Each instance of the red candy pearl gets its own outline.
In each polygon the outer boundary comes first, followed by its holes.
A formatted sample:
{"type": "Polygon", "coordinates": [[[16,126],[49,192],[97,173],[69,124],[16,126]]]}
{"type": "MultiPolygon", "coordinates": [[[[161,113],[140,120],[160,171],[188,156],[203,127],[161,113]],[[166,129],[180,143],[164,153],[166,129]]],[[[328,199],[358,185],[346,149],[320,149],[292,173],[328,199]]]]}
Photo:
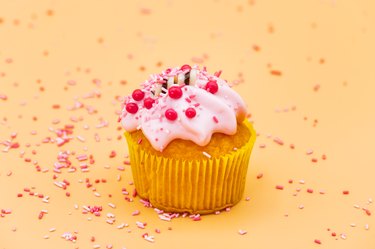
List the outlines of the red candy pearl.
{"type": "Polygon", "coordinates": [[[181,69],[182,71],[187,70],[191,70],[191,66],[186,64],[182,66],[181,69]]]}
{"type": "Polygon", "coordinates": [[[137,89],[133,91],[132,96],[134,100],[139,101],[143,99],[145,95],[145,93],[139,89],[137,89]]]}
{"type": "Polygon", "coordinates": [[[127,113],[128,112],[132,114],[135,114],[138,110],[138,105],[135,103],[128,103],[126,106],[127,113]]]}
{"type": "Polygon", "coordinates": [[[178,116],[176,111],[175,110],[170,108],[171,109],[167,109],[165,112],[165,117],[170,120],[172,121],[177,119],[177,115],[178,116]]]}
{"type": "Polygon", "coordinates": [[[207,91],[213,94],[217,92],[218,90],[218,85],[216,81],[210,81],[206,84],[205,88],[207,91]]]}
{"type": "Polygon", "coordinates": [[[185,112],[185,115],[189,118],[194,118],[196,115],[196,110],[193,108],[187,108],[185,112]]]}
{"type": "Polygon", "coordinates": [[[173,98],[174,99],[178,99],[182,97],[182,91],[180,87],[176,86],[173,86],[169,88],[168,93],[169,97],[173,98]]]}
{"type": "Polygon", "coordinates": [[[144,99],[144,104],[145,108],[149,109],[153,107],[152,106],[155,101],[155,100],[149,97],[144,99]]]}

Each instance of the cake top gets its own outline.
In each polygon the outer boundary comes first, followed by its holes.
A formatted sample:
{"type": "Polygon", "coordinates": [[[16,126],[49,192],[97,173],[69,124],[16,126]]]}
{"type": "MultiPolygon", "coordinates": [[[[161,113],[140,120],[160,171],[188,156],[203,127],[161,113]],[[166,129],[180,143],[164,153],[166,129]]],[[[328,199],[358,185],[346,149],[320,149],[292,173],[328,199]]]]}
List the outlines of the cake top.
{"type": "Polygon", "coordinates": [[[119,119],[127,132],[130,132],[141,129],[145,136],[156,150],[161,151],[174,139],[180,139],[189,140],[201,146],[206,146],[209,142],[213,133],[218,132],[230,135],[235,135],[237,128],[237,123],[244,121],[246,114],[246,107],[241,97],[228,85],[226,81],[220,78],[221,71],[217,72],[212,75],[207,73],[206,68],[201,69],[197,66],[182,65],[182,67],[168,68],[160,74],[154,74],[147,80],[141,84],[141,88],[134,90],[132,94],[126,97],[122,106],[122,112],[119,119]]]}

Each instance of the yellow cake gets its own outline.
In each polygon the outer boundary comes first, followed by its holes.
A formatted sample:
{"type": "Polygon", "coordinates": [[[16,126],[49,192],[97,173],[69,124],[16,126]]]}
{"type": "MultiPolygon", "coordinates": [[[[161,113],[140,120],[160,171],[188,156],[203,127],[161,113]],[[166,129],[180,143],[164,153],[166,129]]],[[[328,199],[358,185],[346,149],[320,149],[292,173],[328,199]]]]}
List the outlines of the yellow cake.
{"type": "Polygon", "coordinates": [[[128,144],[134,181],[139,197],[149,200],[152,205],[167,212],[184,212],[196,214],[208,214],[235,205],[241,198],[243,194],[250,155],[256,136],[251,124],[246,119],[246,108],[240,96],[231,89],[225,81],[219,78],[220,72],[210,76],[205,70],[185,65],[180,68],[168,69],[158,75],[154,75],[142,85],[143,89],[136,89],[131,96],[125,98],[121,122],[126,130],[125,134],[128,144]]]}

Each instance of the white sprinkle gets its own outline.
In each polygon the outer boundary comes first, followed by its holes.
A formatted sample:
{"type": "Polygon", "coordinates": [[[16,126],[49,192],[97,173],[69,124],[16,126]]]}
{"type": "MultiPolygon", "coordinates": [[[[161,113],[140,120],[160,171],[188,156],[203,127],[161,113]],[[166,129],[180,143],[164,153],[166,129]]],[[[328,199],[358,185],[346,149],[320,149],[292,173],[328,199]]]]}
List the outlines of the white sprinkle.
{"type": "Polygon", "coordinates": [[[50,236],[46,235],[42,238],[47,239],[49,239],[49,237],[50,236]]]}
{"type": "Polygon", "coordinates": [[[77,209],[80,207],[76,204],[74,204],[74,208],[77,209]]]}
{"type": "Polygon", "coordinates": [[[107,213],[106,217],[107,216],[109,218],[115,218],[115,215],[111,213],[107,213]]]}
{"type": "Polygon", "coordinates": [[[313,150],[312,149],[308,149],[306,152],[307,155],[309,155],[313,154],[313,150]]]}
{"type": "Polygon", "coordinates": [[[369,225],[368,224],[364,224],[366,225],[364,226],[365,230],[369,230],[369,225]]]}
{"type": "Polygon", "coordinates": [[[121,181],[121,175],[118,175],[117,177],[117,181],[121,181]]]}
{"type": "Polygon", "coordinates": [[[372,198],[369,198],[368,201],[369,204],[373,202],[372,198]]]}
{"type": "Polygon", "coordinates": [[[300,185],[301,184],[305,184],[305,180],[301,180],[303,179],[299,180],[300,185]]]}
{"type": "Polygon", "coordinates": [[[352,227],[356,227],[356,224],[355,223],[351,223],[350,226],[352,227]]]}
{"type": "Polygon", "coordinates": [[[248,231],[240,229],[238,232],[240,235],[244,235],[248,233],[246,232],[248,231]]]}
{"type": "Polygon", "coordinates": [[[171,221],[171,218],[167,217],[163,215],[159,215],[159,218],[164,221],[171,221]]]}
{"type": "Polygon", "coordinates": [[[148,241],[153,243],[154,241],[154,236],[152,236],[144,235],[143,238],[148,241]]]}
{"type": "Polygon", "coordinates": [[[299,208],[300,209],[304,209],[304,205],[299,205],[298,209],[299,208]]]}
{"type": "Polygon", "coordinates": [[[53,232],[56,231],[56,228],[51,228],[50,227],[49,232],[53,232]]]}
{"type": "Polygon", "coordinates": [[[94,247],[92,248],[96,249],[99,249],[101,246],[97,244],[92,246],[94,247]]]}
{"type": "Polygon", "coordinates": [[[353,207],[357,209],[361,208],[360,207],[359,205],[355,204],[353,207]]]}
{"type": "Polygon", "coordinates": [[[118,228],[116,229],[122,229],[126,226],[124,225],[126,224],[122,223],[116,227],[118,228]]]}
{"type": "Polygon", "coordinates": [[[346,240],[347,239],[347,235],[343,233],[344,234],[340,234],[341,239],[346,240]]]}
{"type": "Polygon", "coordinates": [[[107,219],[106,221],[107,223],[112,225],[115,221],[114,219],[107,219]]]}
{"type": "Polygon", "coordinates": [[[215,215],[219,215],[220,213],[220,211],[215,211],[215,215]]]}
{"type": "Polygon", "coordinates": [[[76,136],[79,141],[84,142],[85,142],[85,138],[81,136],[76,136]]]}
{"type": "Polygon", "coordinates": [[[205,152],[202,152],[204,156],[208,157],[206,158],[211,158],[211,155],[204,151],[205,152]]]}
{"type": "Polygon", "coordinates": [[[100,197],[101,196],[100,193],[96,192],[94,194],[96,197],[100,197]]]}
{"type": "Polygon", "coordinates": [[[63,185],[59,182],[54,182],[55,185],[60,188],[63,188],[63,185]]]}
{"type": "Polygon", "coordinates": [[[108,203],[108,207],[109,205],[110,207],[115,209],[116,207],[116,205],[112,203],[108,203]]]}

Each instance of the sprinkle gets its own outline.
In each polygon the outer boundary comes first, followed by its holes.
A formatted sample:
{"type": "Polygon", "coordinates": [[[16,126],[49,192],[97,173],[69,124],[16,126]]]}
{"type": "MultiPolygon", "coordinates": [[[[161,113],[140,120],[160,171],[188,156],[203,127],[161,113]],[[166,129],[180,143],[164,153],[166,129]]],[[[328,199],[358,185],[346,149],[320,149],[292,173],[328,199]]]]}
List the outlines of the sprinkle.
{"type": "Polygon", "coordinates": [[[282,72],[278,70],[272,70],[271,69],[270,74],[276,76],[281,76],[282,74],[282,72]]]}
{"type": "Polygon", "coordinates": [[[263,144],[263,143],[259,145],[259,148],[266,148],[266,144],[263,144]]]}
{"type": "Polygon", "coordinates": [[[263,173],[259,173],[256,177],[257,179],[261,179],[263,177],[263,173]]]}
{"type": "Polygon", "coordinates": [[[342,193],[344,194],[342,195],[348,195],[349,193],[349,191],[348,190],[344,190],[342,193]]]}
{"type": "Polygon", "coordinates": [[[308,188],[307,191],[309,193],[313,193],[313,189],[308,188]]]}
{"type": "Polygon", "coordinates": [[[244,235],[248,233],[246,232],[248,231],[240,229],[238,232],[240,235],[244,235]]]}
{"type": "Polygon", "coordinates": [[[341,235],[340,233],[340,238],[344,240],[348,239],[347,238],[347,235],[343,233],[341,235]]]}
{"type": "Polygon", "coordinates": [[[211,158],[211,155],[208,153],[204,151],[204,152],[201,153],[208,158],[211,158]]]}
{"type": "Polygon", "coordinates": [[[283,145],[284,143],[280,138],[276,137],[273,139],[274,142],[280,145],[283,145]]]}
{"type": "Polygon", "coordinates": [[[116,205],[112,203],[108,203],[108,207],[109,206],[114,209],[116,208],[116,205]]]}
{"type": "Polygon", "coordinates": [[[310,155],[313,154],[313,150],[312,149],[308,149],[306,152],[306,155],[310,155]]]}
{"type": "Polygon", "coordinates": [[[279,190],[283,190],[285,188],[281,185],[276,185],[275,188],[279,190]]]}
{"type": "Polygon", "coordinates": [[[310,160],[314,163],[318,162],[318,159],[317,158],[313,158],[310,160]]]}
{"type": "Polygon", "coordinates": [[[132,216],[136,216],[140,214],[140,211],[139,210],[135,210],[132,214],[132,216]]]}
{"type": "Polygon", "coordinates": [[[364,226],[365,230],[369,230],[369,225],[368,224],[364,224],[366,225],[364,226]]]}
{"type": "Polygon", "coordinates": [[[213,116],[213,120],[215,123],[219,123],[219,122],[216,116],[213,116]]]}
{"type": "Polygon", "coordinates": [[[316,239],[313,241],[317,244],[321,244],[321,241],[317,239],[316,239]]]}

